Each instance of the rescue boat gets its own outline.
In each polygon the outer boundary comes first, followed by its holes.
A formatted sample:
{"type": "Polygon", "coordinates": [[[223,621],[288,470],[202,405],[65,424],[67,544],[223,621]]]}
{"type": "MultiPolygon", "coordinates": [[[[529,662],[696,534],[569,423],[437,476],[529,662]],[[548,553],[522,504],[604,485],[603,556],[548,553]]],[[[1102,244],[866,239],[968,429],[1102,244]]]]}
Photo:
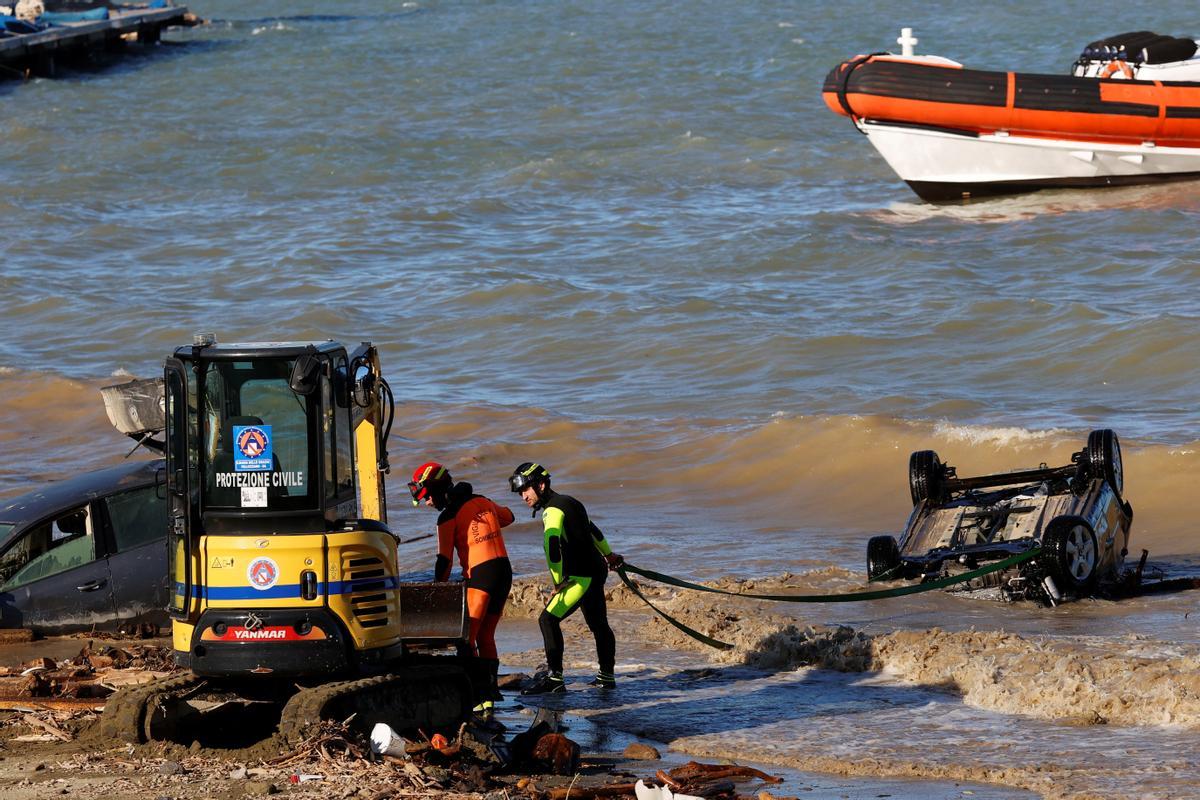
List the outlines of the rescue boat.
{"type": "Polygon", "coordinates": [[[825,78],[822,96],[831,111],[850,118],[899,176],[924,200],[941,202],[1052,188],[1126,185],[1200,178],[1200,58],[1197,41],[1140,31],[1121,34],[1088,44],[1068,75],[976,70],[941,56],[913,56],[911,30],[906,28],[899,40],[905,52],[861,55],[838,64],[825,78]]]}

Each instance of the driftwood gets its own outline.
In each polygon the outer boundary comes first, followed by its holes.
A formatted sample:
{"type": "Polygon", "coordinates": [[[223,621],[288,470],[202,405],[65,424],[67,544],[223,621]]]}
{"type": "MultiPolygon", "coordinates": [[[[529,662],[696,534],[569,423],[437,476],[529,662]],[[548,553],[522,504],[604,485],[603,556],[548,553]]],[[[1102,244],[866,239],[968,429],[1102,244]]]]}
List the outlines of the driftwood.
{"type": "MultiPolygon", "coordinates": [[[[700,781],[712,781],[730,778],[757,778],[767,783],[774,784],[782,782],[782,778],[770,775],[754,768],[737,765],[723,765],[703,764],[693,761],[670,770],[669,774],[672,780],[680,785],[700,781]]],[[[663,772],[659,771],[658,775],[662,780],[663,772]]]]}
{"type": "Polygon", "coordinates": [[[546,794],[547,800],[567,800],[568,796],[573,800],[590,800],[594,798],[602,798],[622,796],[635,796],[635,783],[625,783],[591,787],[570,786],[552,788],[546,794]]]}
{"type": "Polygon", "coordinates": [[[50,734],[62,741],[68,742],[73,740],[73,736],[50,723],[42,720],[31,714],[25,714],[22,721],[29,725],[40,728],[50,734]]]}
{"type": "Polygon", "coordinates": [[[656,773],[657,780],[671,789],[673,793],[707,798],[722,797],[732,797],[735,792],[735,785],[732,779],[751,778],[774,784],[782,782],[782,778],[770,775],[754,768],[737,765],[704,764],[693,761],[667,771],[659,769],[656,773]]]}
{"type": "Polygon", "coordinates": [[[323,720],[313,732],[291,752],[269,760],[265,763],[274,766],[289,766],[299,762],[319,761],[325,764],[337,762],[356,762],[366,759],[366,751],[349,730],[346,722],[323,720]]]}
{"type": "Polygon", "coordinates": [[[97,711],[103,708],[104,703],[93,698],[0,698],[0,711],[61,711],[76,712],[97,711]]]}

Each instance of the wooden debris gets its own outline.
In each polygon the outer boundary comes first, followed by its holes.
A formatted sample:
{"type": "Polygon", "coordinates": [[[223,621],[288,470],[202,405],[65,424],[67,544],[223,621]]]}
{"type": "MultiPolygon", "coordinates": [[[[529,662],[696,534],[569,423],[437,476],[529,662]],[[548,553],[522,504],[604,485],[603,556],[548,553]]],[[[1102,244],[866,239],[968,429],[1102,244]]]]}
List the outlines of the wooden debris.
{"type": "Polygon", "coordinates": [[[668,771],[658,770],[655,775],[658,782],[670,788],[674,794],[708,798],[730,798],[734,800],[736,787],[733,779],[751,778],[761,780],[767,783],[780,783],[783,779],[750,767],[735,765],[704,764],[692,761],[668,771]]]}
{"type": "Polygon", "coordinates": [[[72,741],[74,737],[51,723],[45,721],[31,714],[24,714],[22,721],[31,726],[40,728],[60,740],[65,742],[72,741]]]}
{"type": "Polygon", "coordinates": [[[719,765],[703,764],[693,761],[670,770],[670,777],[679,784],[694,783],[700,781],[710,781],[729,778],[756,778],[771,784],[781,783],[783,779],[750,767],[735,765],[719,765]]]}
{"type": "Polygon", "coordinates": [[[45,657],[33,659],[18,667],[0,668],[0,711],[41,711],[50,710],[74,714],[89,713],[103,708],[103,699],[122,686],[143,683],[166,675],[175,670],[172,651],[167,647],[135,644],[122,649],[107,645],[98,648],[90,640],[75,658],[61,662],[45,657]]]}
{"type": "Polygon", "coordinates": [[[291,752],[265,762],[274,766],[286,766],[305,761],[316,760],[326,763],[362,761],[366,758],[367,750],[349,730],[345,723],[328,720],[323,720],[312,729],[312,733],[291,752]]]}
{"type": "Polygon", "coordinates": [[[547,800],[567,800],[568,796],[572,800],[589,800],[593,798],[601,798],[627,796],[634,796],[636,783],[624,783],[590,787],[571,786],[565,787],[557,787],[549,790],[546,794],[547,800]]]}
{"type": "Polygon", "coordinates": [[[103,703],[93,698],[0,698],[0,711],[19,711],[23,712],[42,711],[62,711],[76,713],[103,710],[103,703]]]}
{"type": "Polygon", "coordinates": [[[0,644],[21,643],[33,642],[34,638],[34,632],[30,629],[4,629],[0,631],[0,644]]]}

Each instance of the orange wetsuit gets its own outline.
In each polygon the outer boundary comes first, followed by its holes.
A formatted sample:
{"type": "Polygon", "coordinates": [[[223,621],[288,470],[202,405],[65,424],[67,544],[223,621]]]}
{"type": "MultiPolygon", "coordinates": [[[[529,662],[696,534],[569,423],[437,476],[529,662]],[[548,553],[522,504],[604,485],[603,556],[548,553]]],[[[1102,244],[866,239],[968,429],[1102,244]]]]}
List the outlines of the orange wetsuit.
{"type": "Polygon", "coordinates": [[[470,622],[470,643],[478,656],[485,659],[497,659],[495,632],[511,587],[512,573],[501,529],[513,522],[514,516],[509,509],[473,492],[470,483],[461,482],[454,485],[447,494],[447,502],[437,522],[439,550],[435,567],[435,580],[442,581],[449,580],[453,554],[456,550],[467,586],[467,603],[470,622]]]}

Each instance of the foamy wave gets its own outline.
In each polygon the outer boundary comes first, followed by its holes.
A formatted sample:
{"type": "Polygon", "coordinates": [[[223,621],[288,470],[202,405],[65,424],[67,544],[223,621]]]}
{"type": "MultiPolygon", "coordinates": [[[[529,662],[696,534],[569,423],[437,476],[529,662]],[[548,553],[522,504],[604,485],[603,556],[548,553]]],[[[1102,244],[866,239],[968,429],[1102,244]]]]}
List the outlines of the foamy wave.
{"type": "Polygon", "coordinates": [[[1165,651],[1156,643],[1093,639],[1083,640],[1029,637],[1002,631],[947,631],[939,629],[870,634],[845,626],[804,625],[789,617],[757,611],[751,614],[735,600],[681,595],[656,601],[663,610],[702,633],[735,645],[730,651],[713,651],[655,617],[646,622],[643,637],[671,646],[707,652],[715,662],[779,670],[810,666],[846,672],[883,672],[900,680],[927,687],[941,687],[957,693],[968,705],[996,712],[1076,724],[1161,725],[1200,730],[1200,648],[1188,645],[1165,651]]]}
{"type": "Polygon", "coordinates": [[[1131,187],[1119,195],[1078,190],[1065,190],[1026,195],[979,200],[960,205],[938,205],[916,202],[892,202],[886,208],[869,211],[863,214],[881,223],[902,225],[923,223],[933,219],[951,219],[957,222],[981,224],[1003,224],[1041,218],[1059,214],[1085,213],[1125,208],[1140,209],[1169,206],[1177,201],[1177,191],[1170,187],[1160,186],[1131,187]]]}
{"type": "Polygon", "coordinates": [[[938,422],[933,425],[934,436],[954,442],[960,441],[975,445],[988,444],[996,446],[1009,446],[1057,439],[1067,437],[1070,433],[1062,429],[1033,430],[1017,427],[995,427],[953,424],[948,422],[938,422]]]}
{"type": "Polygon", "coordinates": [[[949,681],[970,705],[1000,712],[1082,724],[1167,725],[1200,729],[1200,653],[1169,657],[1155,657],[1125,651],[1122,643],[1092,641],[1085,643],[1053,639],[1036,640],[1002,632],[948,632],[935,629],[930,631],[898,632],[874,638],[871,643],[875,664],[906,680],[924,684],[949,681]]]}
{"type": "Polygon", "coordinates": [[[252,28],[251,35],[256,36],[266,32],[275,31],[291,31],[295,29],[287,25],[282,21],[278,21],[272,25],[260,26],[252,28]]]}

